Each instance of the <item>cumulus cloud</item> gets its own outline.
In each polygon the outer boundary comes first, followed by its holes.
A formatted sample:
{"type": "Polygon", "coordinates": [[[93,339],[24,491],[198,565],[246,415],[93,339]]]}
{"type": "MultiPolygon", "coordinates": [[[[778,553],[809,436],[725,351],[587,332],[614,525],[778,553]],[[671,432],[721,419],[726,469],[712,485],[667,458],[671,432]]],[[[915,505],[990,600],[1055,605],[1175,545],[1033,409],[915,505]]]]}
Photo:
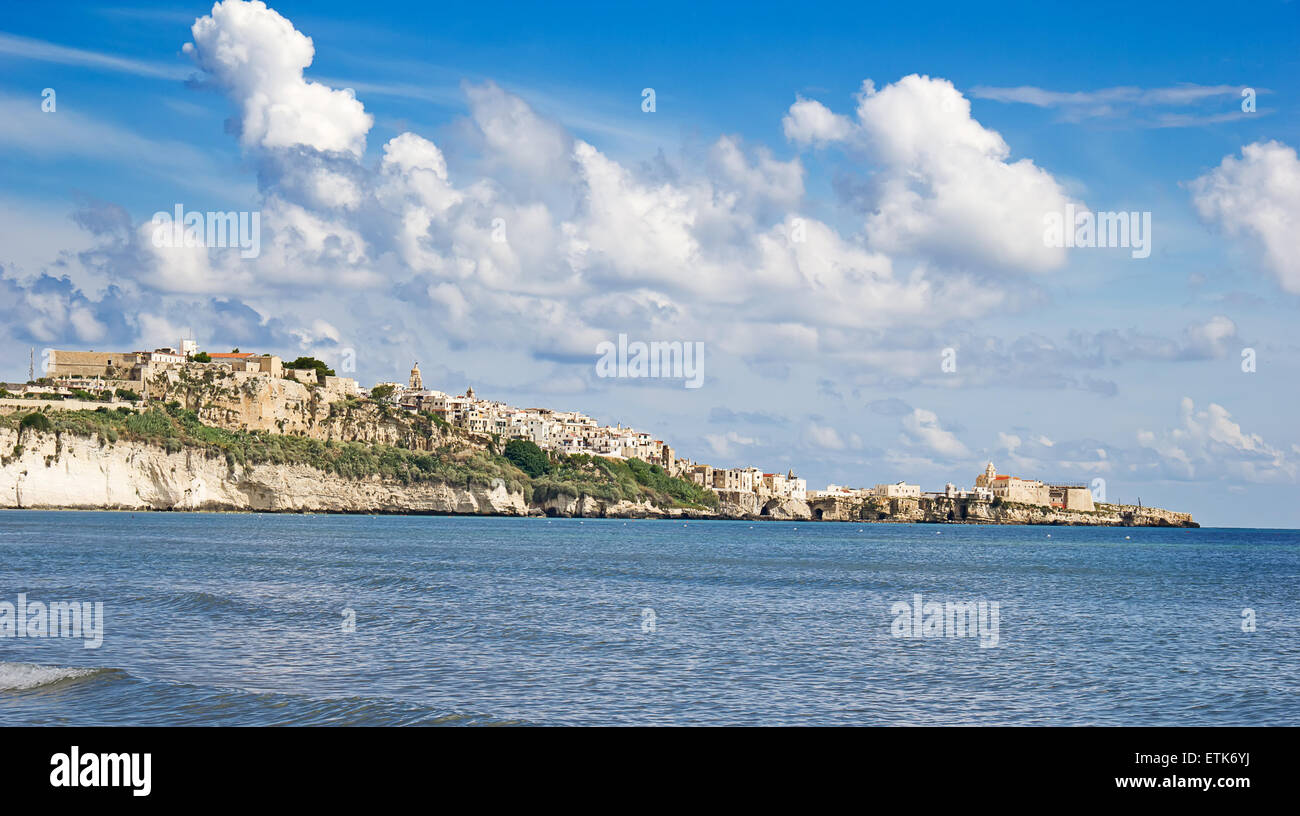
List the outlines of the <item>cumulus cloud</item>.
{"type": "Polygon", "coordinates": [[[474,128],[471,132],[487,159],[487,169],[508,171],[495,176],[508,184],[521,178],[528,182],[561,181],[571,176],[573,138],[557,123],[541,116],[521,98],[504,90],[494,82],[489,81],[479,85],[466,83],[462,86],[468,98],[474,128]]]}
{"type": "Polygon", "coordinates": [[[1265,265],[1285,291],[1300,294],[1300,163],[1295,149],[1274,140],[1244,145],[1240,158],[1230,155],[1224,158],[1218,167],[1192,181],[1190,187],[1197,212],[1203,220],[1222,229],[1226,234],[1257,242],[1265,265]]]}
{"type": "Polygon", "coordinates": [[[834,113],[821,102],[798,97],[782,120],[783,130],[786,138],[793,142],[804,145],[822,145],[847,140],[852,133],[854,127],[847,117],[834,113]]]}
{"type": "Polygon", "coordinates": [[[271,149],[304,146],[323,151],[347,151],[360,156],[373,119],[349,90],[338,90],[304,79],[303,72],[314,60],[313,40],[296,30],[293,24],[259,0],[252,2],[224,2],[215,4],[209,15],[197,19],[192,28],[193,42],[182,46],[214,83],[240,104],[240,139],[245,146],[271,149]]]}
{"type": "Polygon", "coordinates": [[[805,430],[808,441],[814,446],[828,450],[837,451],[845,449],[847,445],[843,438],[835,428],[814,422],[810,422],[805,430]]]}
{"type": "Polygon", "coordinates": [[[1192,398],[1184,397],[1179,406],[1179,425],[1162,432],[1139,430],[1137,436],[1139,445],[1157,454],[1162,474],[1168,478],[1183,479],[1225,477],[1251,482],[1261,482],[1294,480],[1296,476],[1296,462],[1285,450],[1269,444],[1258,434],[1245,431],[1226,408],[1216,403],[1210,403],[1205,409],[1197,410],[1192,398]]]}
{"type": "Polygon", "coordinates": [[[728,136],[721,136],[713,146],[710,157],[724,186],[739,198],[740,202],[757,211],[769,205],[779,210],[788,211],[798,206],[804,192],[803,168],[798,158],[785,162],[774,159],[768,149],[759,147],[753,163],[745,156],[739,140],[728,136]]]}
{"type": "Polygon", "coordinates": [[[977,265],[990,268],[1040,272],[1058,268],[1065,263],[1064,248],[1046,246],[1042,238],[1045,213],[1061,213],[1070,199],[1055,178],[1028,158],[1010,161],[1010,148],[998,133],[986,128],[971,116],[970,103],[948,80],[912,74],[878,90],[871,80],[865,80],[858,96],[855,122],[835,115],[819,103],[801,99],[792,105],[783,123],[787,137],[798,145],[843,142],[860,150],[877,167],[864,226],[869,245],[886,253],[920,254],[955,266],[977,265]]]}
{"type": "Polygon", "coordinates": [[[971,454],[966,445],[959,440],[953,432],[944,428],[935,412],[920,408],[914,408],[911,413],[904,416],[901,421],[902,433],[900,440],[907,447],[917,449],[924,454],[946,460],[955,460],[969,458],[971,454]]]}

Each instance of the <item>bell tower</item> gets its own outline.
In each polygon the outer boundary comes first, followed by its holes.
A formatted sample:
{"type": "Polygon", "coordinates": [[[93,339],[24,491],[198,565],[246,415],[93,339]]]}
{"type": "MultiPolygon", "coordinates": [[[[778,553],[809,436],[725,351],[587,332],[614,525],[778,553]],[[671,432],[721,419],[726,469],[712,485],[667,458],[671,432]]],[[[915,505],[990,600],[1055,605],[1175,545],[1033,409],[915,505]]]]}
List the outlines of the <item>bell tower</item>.
{"type": "Polygon", "coordinates": [[[983,473],[976,478],[976,487],[991,487],[993,484],[997,475],[996,468],[990,460],[986,466],[983,473]]]}
{"type": "Polygon", "coordinates": [[[410,373],[409,388],[414,391],[424,391],[420,369],[417,361],[412,369],[410,373]]]}

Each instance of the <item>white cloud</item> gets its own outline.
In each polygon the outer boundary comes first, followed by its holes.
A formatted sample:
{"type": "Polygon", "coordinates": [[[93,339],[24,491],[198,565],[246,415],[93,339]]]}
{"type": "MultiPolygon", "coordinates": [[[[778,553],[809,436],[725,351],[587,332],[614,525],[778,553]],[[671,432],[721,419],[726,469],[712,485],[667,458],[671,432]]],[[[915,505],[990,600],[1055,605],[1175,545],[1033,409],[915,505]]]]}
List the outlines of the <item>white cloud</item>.
{"type": "Polygon", "coordinates": [[[540,116],[521,98],[504,90],[495,83],[490,81],[480,85],[465,83],[464,88],[470,104],[471,114],[481,146],[489,162],[489,168],[510,171],[499,176],[509,184],[512,176],[523,175],[529,181],[555,181],[572,176],[570,167],[573,139],[560,125],[540,116]]]}
{"type": "Polygon", "coordinates": [[[1241,157],[1226,156],[1218,167],[1190,183],[1194,204],[1202,219],[1221,228],[1229,235],[1242,237],[1259,243],[1265,264],[1285,291],[1300,294],[1300,163],[1295,149],[1275,140],[1244,145],[1241,157]]]}
{"type": "Polygon", "coordinates": [[[137,348],[154,348],[161,346],[179,347],[179,339],[184,336],[189,327],[168,317],[148,312],[141,312],[133,318],[137,329],[132,347],[137,348]]]}
{"type": "Polygon", "coordinates": [[[853,126],[847,117],[834,113],[819,101],[798,97],[782,121],[784,134],[789,141],[805,145],[822,145],[846,140],[852,134],[853,126]]]}
{"type": "Polygon", "coordinates": [[[901,441],[907,446],[921,449],[926,453],[945,459],[952,460],[969,458],[971,453],[967,446],[958,439],[954,433],[943,428],[936,413],[927,409],[915,408],[911,413],[903,417],[901,422],[903,431],[901,441]]]}
{"type": "Polygon", "coordinates": [[[1237,327],[1234,321],[1224,315],[1216,315],[1201,323],[1193,323],[1184,329],[1184,340],[1181,355],[1190,359],[1198,359],[1221,358],[1226,355],[1230,341],[1237,340],[1237,327]]]}
{"type": "MultiPolygon", "coordinates": [[[[1144,89],[1136,86],[1111,87],[1089,91],[1059,92],[1032,86],[1004,87],[977,86],[970,91],[972,97],[1008,103],[1022,103],[1041,108],[1060,109],[1064,120],[1074,122],[1095,118],[1122,119],[1130,125],[1145,127],[1175,127],[1233,120],[1248,114],[1238,111],[1202,114],[1161,113],[1149,118],[1138,114],[1141,108],[1184,106],[1241,96],[1242,87],[1234,85],[1206,85],[1184,84],[1176,86],[1144,89]]],[[[1265,89],[1256,89],[1257,93],[1265,93],[1265,89]]]]}
{"type": "Polygon", "coordinates": [[[1045,478],[1072,473],[1082,476],[1089,476],[1100,473],[1110,473],[1113,464],[1108,460],[1106,450],[1086,441],[1058,442],[1041,433],[1026,440],[1015,433],[999,432],[990,454],[1000,473],[1020,476],[1024,478],[1045,478]]]}
{"type": "Polygon", "coordinates": [[[188,72],[178,66],[158,64],[82,49],[67,47],[43,41],[0,32],[0,53],[20,57],[24,59],[127,73],[152,78],[177,80],[185,78],[188,72]]]}
{"type": "Polygon", "coordinates": [[[300,342],[304,347],[311,346],[327,341],[333,344],[338,344],[341,340],[341,332],[334,326],[321,318],[311,321],[311,326],[296,329],[290,332],[298,337],[300,342]]]}
{"type": "Polygon", "coordinates": [[[742,435],[735,431],[729,431],[724,434],[706,434],[705,439],[715,455],[724,459],[728,459],[736,455],[739,448],[755,446],[760,442],[757,438],[742,435]]]}
{"type": "Polygon", "coordinates": [[[783,162],[774,159],[766,148],[758,148],[753,164],[747,160],[737,139],[723,135],[715,144],[711,151],[711,158],[724,183],[741,197],[741,202],[756,207],[767,204],[788,210],[797,206],[804,193],[803,168],[798,158],[783,162]]]}
{"type": "Polygon", "coordinates": [[[278,148],[305,146],[324,151],[348,151],[359,156],[365,151],[365,136],[374,121],[349,89],[338,90],[304,79],[303,72],[314,60],[313,40],[297,31],[285,18],[259,0],[251,2],[224,2],[215,4],[208,16],[197,19],[192,27],[193,42],[184,44],[183,50],[228,93],[241,102],[241,140],[245,147],[278,148]]]}
{"type": "Polygon", "coordinates": [[[810,421],[806,429],[806,435],[809,442],[816,447],[834,451],[842,451],[849,445],[835,428],[810,421]]]}
{"type": "Polygon", "coordinates": [[[26,317],[26,327],[33,337],[49,342],[55,341],[70,335],[81,341],[93,342],[103,338],[106,328],[88,307],[77,305],[64,295],[54,292],[32,293],[26,294],[24,306],[26,317]]]}
{"type": "Polygon", "coordinates": [[[1029,159],[1010,160],[1010,148],[997,132],[987,129],[971,116],[970,103],[948,80],[912,74],[878,90],[870,80],[863,81],[854,122],[846,132],[844,119],[827,120],[825,109],[800,99],[785,119],[787,137],[800,144],[841,139],[859,148],[880,170],[872,179],[873,197],[864,226],[869,245],[878,251],[921,255],[958,268],[970,265],[1035,272],[1057,269],[1065,263],[1065,249],[1045,245],[1043,235],[1044,214],[1063,211],[1069,199],[1056,179],[1029,159]]]}
{"type": "Polygon", "coordinates": [[[1177,479],[1227,477],[1253,482],[1294,480],[1297,472],[1295,463],[1284,451],[1269,444],[1258,434],[1245,432],[1224,406],[1214,403],[1199,412],[1190,397],[1184,397],[1180,404],[1180,422],[1178,426],[1159,433],[1139,429],[1137,436],[1139,445],[1157,454],[1164,476],[1177,479]]]}

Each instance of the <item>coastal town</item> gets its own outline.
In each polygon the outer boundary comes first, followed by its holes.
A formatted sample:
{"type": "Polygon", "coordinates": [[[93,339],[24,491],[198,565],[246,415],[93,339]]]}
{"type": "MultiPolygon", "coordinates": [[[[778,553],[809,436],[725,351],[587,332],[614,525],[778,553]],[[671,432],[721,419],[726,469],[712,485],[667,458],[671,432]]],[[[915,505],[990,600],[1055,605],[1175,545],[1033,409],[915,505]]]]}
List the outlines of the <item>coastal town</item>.
{"type": "MultiPolygon", "coordinates": [[[[922,491],[921,486],[904,480],[857,487],[832,484],[814,491],[792,469],[782,473],[751,466],[723,467],[680,456],[669,442],[622,424],[608,425],[578,411],[518,407],[477,395],[471,386],[458,395],[427,387],[417,361],[405,382],[381,382],[367,389],[309,356],[287,361],[273,354],[204,351],[194,339],[185,338],[175,347],[161,347],[150,351],[106,352],[47,349],[42,356],[42,376],[36,377],[34,353],[28,382],[0,384],[0,415],[54,402],[66,410],[112,407],[133,411],[182,399],[205,420],[232,430],[307,436],[321,433],[318,419],[339,407],[365,402],[415,416],[431,417],[486,446],[522,439],[553,455],[584,455],[614,460],[637,460],[662,469],[664,473],[753,508],[756,516],[785,504],[809,509],[787,513],[832,518],[847,506],[891,508],[903,518],[924,508],[961,506],[960,519],[987,512],[979,508],[1008,506],[1083,514],[1098,511],[1092,492],[1084,484],[1060,483],[1002,473],[990,461],[967,488],[949,482],[939,491],[922,491]]],[[[949,520],[960,520],[948,509],[949,520]]]]}

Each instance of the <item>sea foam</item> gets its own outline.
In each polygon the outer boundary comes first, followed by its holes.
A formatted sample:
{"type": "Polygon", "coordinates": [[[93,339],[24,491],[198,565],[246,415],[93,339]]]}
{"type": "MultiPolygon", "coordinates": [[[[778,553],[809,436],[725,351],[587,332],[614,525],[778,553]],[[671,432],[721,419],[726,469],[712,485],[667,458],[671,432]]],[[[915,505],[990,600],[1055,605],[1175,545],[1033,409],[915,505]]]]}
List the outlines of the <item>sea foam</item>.
{"type": "Polygon", "coordinates": [[[99,673],[103,669],[93,668],[65,668],[26,663],[0,662],[0,691],[22,690],[35,688],[67,680],[82,678],[99,673]]]}

